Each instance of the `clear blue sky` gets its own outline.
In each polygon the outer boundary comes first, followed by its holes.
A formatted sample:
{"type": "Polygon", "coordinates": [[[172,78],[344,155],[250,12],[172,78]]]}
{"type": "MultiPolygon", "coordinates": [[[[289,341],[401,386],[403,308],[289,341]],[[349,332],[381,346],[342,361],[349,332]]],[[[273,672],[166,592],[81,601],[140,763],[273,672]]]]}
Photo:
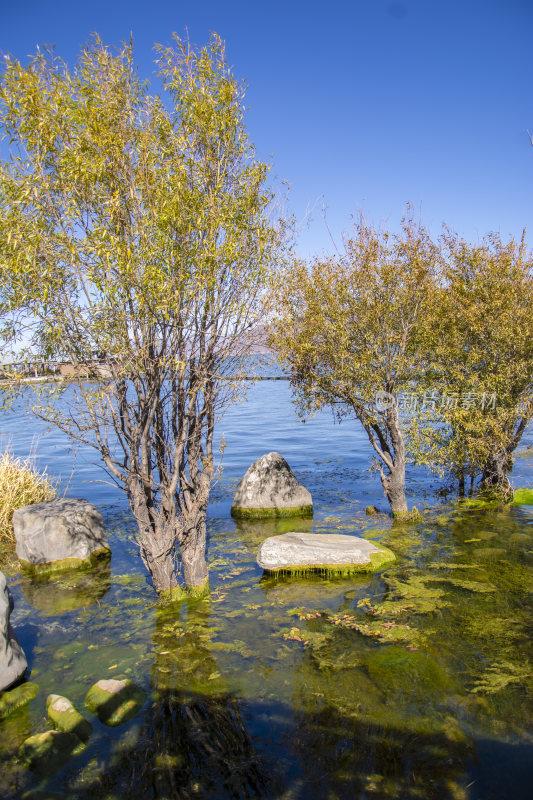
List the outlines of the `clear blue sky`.
{"type": "Polygon", "coordinates": [[[271,158],[274,174],[290,183],[290,208],[304,226],[307,210],[314,209],[314,220],[300,234],[298,250],[303,256],[332,248],[321,210],[327,204],[329,226],[335,239],[350,225],[350,214],[362,209],[368,219],[396,227],[407,200],[422,211],[422,220],[436,233],[443,220],[472,240],[491,230],[518,236],[524,226],[533,245],[533,151],[525,130],[533,130],[533,0],[358,0],[246,2],[242,0],[143,0],[0,0],[0,51],[25,59],[41,43],[55,43],[57,54],[72,64],[82,44],[96,30],[107,44],[116,44],[133,34],[141,77],[153,75],[153,42],[168,43],[173,30],[182,35],[187,27],[192,42],[202,45],[214,30],[226,41],[228,59],[238,77],[247,80],[248,131],[261,157],[271,158]]]}

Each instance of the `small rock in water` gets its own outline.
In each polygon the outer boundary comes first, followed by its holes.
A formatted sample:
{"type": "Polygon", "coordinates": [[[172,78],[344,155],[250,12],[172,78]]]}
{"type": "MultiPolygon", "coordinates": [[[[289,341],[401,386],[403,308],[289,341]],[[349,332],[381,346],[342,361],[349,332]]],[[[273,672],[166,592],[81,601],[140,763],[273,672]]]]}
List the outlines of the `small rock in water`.
{"type": "Polygon", "coordinates": [[[365,512],[367,516],[371,516],[379,514],[379,511],[376,506],[370,505],[368,505],[365,510],[365,512]]]}
{"type": "Polygon", "coordinates": [[[261,519],[275,517],[312,517],[313,510],[311,494],[297,479],[286,461],[279,453],[272,452],[262,456],[250,466],[238,485],[231,510],[232,516],[238,519],[261,519]]]}
{"type": "Polygon", "coordinates": [[[10,622],[10,616],[14,606],[13,599],[9,591],[4,574],[0,572],[0,692],[8,688],[18,681],[25,673],[27,666],[26,658],[23,650],[16,637],[10,622]]]}
{"type": "Polygon", "coordinates": [[[70,700],[64,697],[54,694],[48,696],[46,705],[49,718],[57,730],[76,734],[82,741],[87,742],[92,731],[92,726],[73,705],[70,700]]]}
{"type": "Polygon", "coordinates": [[[257,558],[258,565],[267,571],[280,571],[301,572],[319,570],[342,573],[365,571],[372,572],[395,560],[394,554],[386,548],[377,546],[373,543],[359,537],[337,534],[311,534],[294,532],[268,538],[260,545],[257,558]]]}
{"type": "Polygon", "coordinates": [[[62,498],[57,500],[25,506],[15,511],[13,515],[13,524],[16,541],[16,552],[20,560],[29,567],[33,566],[46,565],[55,569],[87,564],[95,554],[110,550],[101,514],[93,504],[81,499],[62,498]]]}
{"type": "Polygon", "coordinates": [[[71,757],[83,751],[85,744],[73,733],[50,730],[43,733],[33,735],[26,739],[21,748],[21,758],[29,764],[30,768],[40,774],[50,774],[59,768],[71,757]]]}
{"type": "Polygon", "coordinates": [[[101,722],[109,726],[116,726],[125,722],[135,715],[145,702],[146,694],[130,680],[102,679],[92,686],[86,695],[85,704],[89,711],[97,715],[101,722]]]}
{"type": "Polygon", "coordinates": [[[0,694],[0,720],[5,718],[21,707],[29,703],[35,697],[38,692],[38,688],[37,684],[30,682],[26,682],[0,694]]]}

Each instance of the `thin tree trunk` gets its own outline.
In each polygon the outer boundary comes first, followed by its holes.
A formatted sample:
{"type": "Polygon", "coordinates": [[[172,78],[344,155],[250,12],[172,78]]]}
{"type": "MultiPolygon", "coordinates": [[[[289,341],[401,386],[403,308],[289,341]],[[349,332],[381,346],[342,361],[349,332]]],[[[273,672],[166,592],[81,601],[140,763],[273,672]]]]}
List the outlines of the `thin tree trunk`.
{"type": "Polygon", "coordinates": [[[402,459],[395,462],[394,466],[390,470],[390,474],[386,475],[382,470],[381,475],[381,480],[384,491],[390,505],[394,517],[403,517],[409,514],[405,492],[405,460],[402,459]]]}

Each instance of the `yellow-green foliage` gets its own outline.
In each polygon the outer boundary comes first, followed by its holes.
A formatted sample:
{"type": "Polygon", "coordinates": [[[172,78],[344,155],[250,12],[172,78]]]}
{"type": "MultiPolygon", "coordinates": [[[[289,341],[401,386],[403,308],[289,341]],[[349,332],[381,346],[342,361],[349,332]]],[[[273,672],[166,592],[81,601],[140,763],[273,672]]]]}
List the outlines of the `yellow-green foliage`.
{"type": "Polygon", "coordinates": [[[6,450],[0,460],[0,539],[13,539],[12,515],[15,510],[26,505],[52,500],[57,494],[56,488],[45,472],[39,473],[30,459],[22,460],[14,457],[6,450]]]}

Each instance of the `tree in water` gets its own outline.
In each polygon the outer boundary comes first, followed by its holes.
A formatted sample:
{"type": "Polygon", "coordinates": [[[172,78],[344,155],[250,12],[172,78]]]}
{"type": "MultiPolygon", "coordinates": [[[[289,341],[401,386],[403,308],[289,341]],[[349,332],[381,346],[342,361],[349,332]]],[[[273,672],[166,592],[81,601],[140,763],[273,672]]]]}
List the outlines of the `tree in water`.
{"type": "Polygon", "coordinates": [[[257,159],[246,135],[243,118],[243,90],[228,69],[221,39],[214,34],[208,45],[198,50],[175,35],[171,47],[156,47],[163,97],[151,96],[136,75],[131,42],[114,54],[97,38],[82,50],[77,66],[71,70],[51,53],[39,52],[27,66],[7,57],[0,81],[0,128],[9,143],[8,156],[0,165],[0,290],[5,336],[31,343],[32,352],[70,362],[73,382],[68,386],[68,411],[56,401],[64,387],[57,386],[39,404],[38,413],[78,441],[97,449],[112,480],[125,491],[137,523],[140,552],[158,593],[180,591],[175,557],[179,550],[186,587],[195,594],[207,591],[206,509],[216,466],[212,445],[217,417],[239,394],[240,359],[260,318],[261,297],[267,275],[281,252],[280,226],[272,219],[272,193],[266,186],[268,167],[257,159]]]}
{"type": "Polygon", "coordinates": [[[426,230],[409,216],[403,220],[401,233],[394,235],[376,230],[361,218],[344,242],[344,251],[337,257],[316,260],[311,266],[296,260],[284,274],[278,286],[277,317],[272,327],[271,343],[289,371],[297,405],[304,416],[329,405],[338,418],[354,417],[361,423],[376,454],[375,464],[394,517],[405,518],[410,515],[405,494],[405,474],[407,459],[405,429],[398,403],[399,393],[412,391],[414,383],[426,369],[426,357],[419,333],[432,305],[439,255],[426,230]]]}

